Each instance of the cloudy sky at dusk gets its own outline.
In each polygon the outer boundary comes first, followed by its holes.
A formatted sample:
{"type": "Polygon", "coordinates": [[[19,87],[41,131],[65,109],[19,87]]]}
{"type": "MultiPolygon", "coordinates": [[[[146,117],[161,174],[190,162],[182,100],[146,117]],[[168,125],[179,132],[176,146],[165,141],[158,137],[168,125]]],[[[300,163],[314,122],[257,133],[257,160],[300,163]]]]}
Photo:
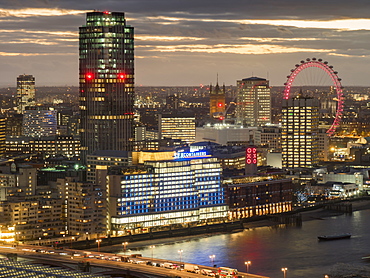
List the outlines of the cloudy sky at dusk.
{"type": "Polygon", "coordinates": [[[135,26],[135,77],[137,85],[160,85],[169,86],[194,85],[214,83],[218,72],[220,84],[235,85],[237,80],[251,75],[268,78],[271,85],[282,85],[295,64],[309,57],[321,58],[329,62],[338,72],[344,86],[355,85],[370,86],[370,1],[366,0],[343,1],[339,0],[313,0],[307,1],[291,0],[127,0],[0,0],[0,86],[15,86],[16,76],[24,73],[36,76],[37,85],[78,85],[78,27],[85,23],[85,13],[94,9],[125,12],[128,24],[135,26]]]}

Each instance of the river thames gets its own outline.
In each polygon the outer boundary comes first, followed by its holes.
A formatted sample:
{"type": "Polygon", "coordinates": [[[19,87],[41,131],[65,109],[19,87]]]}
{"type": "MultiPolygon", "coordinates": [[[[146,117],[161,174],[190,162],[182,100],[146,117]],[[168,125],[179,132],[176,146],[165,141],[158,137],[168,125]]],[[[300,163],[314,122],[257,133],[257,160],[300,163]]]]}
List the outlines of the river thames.
{"type": "MultiPolygon", "coordinates": [[[[370,255],[370,210],[353,211],[352,215],[344,215],[308,221],[304,221],[301,227],[283,226],[250,228],[237,233],[209,235],[182,239],[180,238],[132,243],[128,244],[126,254],[139,253],[146,257],[180,261],[180,249],[181,251],[181,261],[209,266],[213,264],[235,268],[245,273],[245,261],[251,261],[250,273],[273,277],[284,277],[281,268],[288,267],[287,277],[301,278],[324,277],[336,263],[344,263],[359,266],[370,266],[368,262],[361,260],[363,256],[370,255]],[[351,239],[319,242],[316,236],[321,235],[341,234],[342,233],[352,233],[351,239]],[[214,264],[210,260],[210,255],[215,255],[214,264]],[[154,244],[155,248],[148,248],[154,244]]],[[[122,246],[118,247],[110,246],[110,252],[122,254],[122,246]]]]}

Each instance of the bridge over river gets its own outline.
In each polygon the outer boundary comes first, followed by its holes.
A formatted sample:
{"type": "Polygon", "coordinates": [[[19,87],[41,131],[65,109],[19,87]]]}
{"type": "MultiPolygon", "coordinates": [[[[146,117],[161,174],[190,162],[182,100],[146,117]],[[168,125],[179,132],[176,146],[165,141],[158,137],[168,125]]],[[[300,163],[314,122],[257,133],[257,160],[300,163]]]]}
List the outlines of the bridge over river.
{"type": "MultiPolygon", "coordinates": [[[[107,253],[69,249],[61,250],[56,250],[50,247],[38,246],[31,246],[21,245],[16,247],[12,247],[4,245],[0,245],[0,254],[6,256],[11,254],[21,260],[25,260],[29,263],[42,264],[70,269],[78,270],[79,266],[89,264],[90,272],[94,274],[105,275],[108,277],[128,277],[149,278],[156,277],[161,278],[165,277],[188,278],[205,278],[205,275],[185,271],[179,267],[170,268],[162,267],[171,263],[175,266],[179,266],[184,264],[184,262],[166,260],[136,256],[124,256],[107,253]]],[[[239,272],[238,277],[245,278],[268,278],[263,276],[239,272]]],[[[216,274],[217,268],[206,266],[198,265],[200,270],[206,269],[211,270],[216,274]]]]}

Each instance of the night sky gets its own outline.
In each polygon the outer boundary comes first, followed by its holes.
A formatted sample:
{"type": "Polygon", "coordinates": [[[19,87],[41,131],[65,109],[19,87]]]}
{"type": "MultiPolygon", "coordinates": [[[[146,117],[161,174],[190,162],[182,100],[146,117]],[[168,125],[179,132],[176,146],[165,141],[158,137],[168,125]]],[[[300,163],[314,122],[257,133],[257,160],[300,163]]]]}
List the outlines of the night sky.
{"type": "Polygon", "coordinates": [[[135,79],[137,85],[157,85],[170,86],[193,85],[215,83],[218,72],[220,84],[235,85],[236,80],[252,76],[268,78],[271,84],[281,86],[292,68],[303,59],[315,57],[328,61],[338,72],[344,86],[354,85],[370,86],[370,1],[366,0],[349,1],[335,0],[285,1],[277,0],[120,0],[0,0],[0,86],[15,86],[17,76],[24,73],[35,75],[37,86],[52,85],[78,85],[78,28],[85,23],[85,13],[92,10],[125,12],[128,24],[135,28],[135,79]]]}

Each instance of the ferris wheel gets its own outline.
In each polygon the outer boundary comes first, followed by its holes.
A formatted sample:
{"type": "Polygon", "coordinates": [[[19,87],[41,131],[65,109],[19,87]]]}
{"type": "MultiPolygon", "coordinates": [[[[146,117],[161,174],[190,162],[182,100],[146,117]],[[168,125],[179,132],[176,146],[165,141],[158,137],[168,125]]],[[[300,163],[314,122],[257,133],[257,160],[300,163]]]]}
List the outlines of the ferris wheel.
{"type": "Polygon", "coordinates": [[[338,72],[334,71],[332,66],[327,64],[329,63],[321,59],[311,58],[313,59],[307,58],[306,60],[302,60],[300,64],[296,64],[294,69],[292,69],[290,75],[287,76],[288,80],[284,84],[285,86],[283,94],[283,99],[288,99],[290,95],[293,84],[299,74],[309,68],[318,68],[320,71],[325,73],[330,79],[333,87],[335,88],[337,97],[336,98],[337,104],[335,116],[334,120],[331,126],[327,131],[327,134],[330,136],[334,135],[336,129],[339,125],[343,112],[344,102],[343,91],[343,87],[341,83],[341,78],[338,77],[338,72]]]}

